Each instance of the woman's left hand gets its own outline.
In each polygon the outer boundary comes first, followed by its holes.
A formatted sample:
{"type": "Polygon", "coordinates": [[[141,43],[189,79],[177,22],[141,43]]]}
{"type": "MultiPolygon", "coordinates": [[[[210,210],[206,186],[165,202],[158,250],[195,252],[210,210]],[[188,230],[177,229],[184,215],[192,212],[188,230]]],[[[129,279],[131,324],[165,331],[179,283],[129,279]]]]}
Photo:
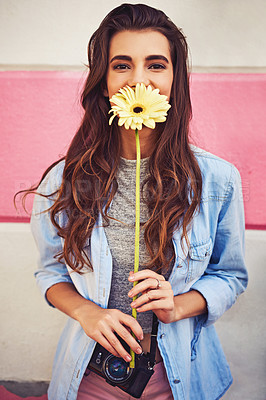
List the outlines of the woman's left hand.
{"type": "Polygon", "coordinates": [[[161,275],[151,270],[146,269],[137,272],[137,273],[130,272],[129,281],[132,282],[138,281],[138,283],[129,291],[128,296],[132,298],[142,293],[136,300],[131,303],[131,307],[136,309],[139,312],[144,312],[149,310],[153,311],[161,322],[166,323],[170,323],[176,320],[176,314],[173,291],[170,283],[161,275]]]}

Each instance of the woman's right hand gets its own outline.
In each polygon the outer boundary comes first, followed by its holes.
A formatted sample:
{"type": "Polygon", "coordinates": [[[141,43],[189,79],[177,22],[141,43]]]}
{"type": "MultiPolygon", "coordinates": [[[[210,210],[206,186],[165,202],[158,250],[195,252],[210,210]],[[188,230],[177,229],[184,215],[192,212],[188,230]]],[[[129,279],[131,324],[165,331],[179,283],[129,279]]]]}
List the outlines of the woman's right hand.
{"type": "Polygon", "coordinates": [[[139,340],[143,340],[143,331],[139,324],[132,316],[125,314],[119,310],[115,309],[104,309],[88,300],[88,304],[83,304],[77,314],[77,318],[85,333],[91,338],[102,345],[105,349],[114,355],[122,358],[127,362],[131,362],[131,356],[124,348],[115,334],[116,333],[124,340],[135,353],[140,354],[142,353],[142,348],[132,335],[131,330],[139,340]]]}
{"type": "Polygon", "coordinates": [[[78,293],[73,284],[66,282],[60,282],[50,287],[46,293],[47,300],[57,308],[79,322],[86,334],[91,338],[99,343],[108,351],[114,355],[121,357],[128,363],[131,359],[130,354],[125,350],[115,334],[116,333],[126,342],[135,353],[140,354],[142,350],[136,339],[131,335],[131,330],[139,340],[143,340],[143,331],[139,324],[132,316],[125,314],[118,310],[114,309],[104,309],[91,301],[87,300],[78,293]]]}

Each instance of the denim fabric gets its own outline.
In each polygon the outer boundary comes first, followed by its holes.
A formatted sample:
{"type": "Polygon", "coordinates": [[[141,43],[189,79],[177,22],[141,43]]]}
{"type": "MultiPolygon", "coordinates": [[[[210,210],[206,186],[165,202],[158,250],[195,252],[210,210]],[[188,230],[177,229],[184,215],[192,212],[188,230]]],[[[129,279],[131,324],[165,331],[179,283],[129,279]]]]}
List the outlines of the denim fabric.
{"type": "MultiPolygon", "coordinates": [[[[200,209],[194,217],[188,234],[190,246],[180,242],[181,233],[178,229],[172,237],[176,255],[176,261],[169,279],[175,295],[183,293],[193,289],[199,291],[207,301],[208,311],[206,315],[186,319],[169,324],[159,323],[158,334],[158,344],[172,391],[175,400],[214,400],[220,398],[232,382],[231,374],[216,333],[213,324],[225,311],[231,307],[241,293],[245,290],[247,283],[247,273],[244,261],[244,218],[240,176],[235,167],[229,163],[198,148],[193,148],[203,175],[203,188],[200,209]]],[[[54,257],[62,248],[63,243],[51,221],[48,213],[39,213],[52,205],[53,199],[48,200],[36,195],[31,222],[32,231],[40,252],[39,267],[36,273],[37,282],[44,296],[48,288],[59,282],[72,282],[82,296],[103,307],[107,308],[112,272],[112,259],[103,227],[99,218],[85,249],[92,262],[94,270],[81,275],[74,272],[67,266],[56,261],[54,257]]],[[[60,339],[55,357],[52,378],[48,393],[49,400],[75,400],[80,383],[96,343],[86,335],[77,321],[69,318],[60,339]]],[[[60,186],[64,165],[63,161],[51,170],[38,190],[43,193],[51,193],[60,186]]],[[[59,223],[64,224],[67,216],[62,212],[59,217],[59,223]]]]}

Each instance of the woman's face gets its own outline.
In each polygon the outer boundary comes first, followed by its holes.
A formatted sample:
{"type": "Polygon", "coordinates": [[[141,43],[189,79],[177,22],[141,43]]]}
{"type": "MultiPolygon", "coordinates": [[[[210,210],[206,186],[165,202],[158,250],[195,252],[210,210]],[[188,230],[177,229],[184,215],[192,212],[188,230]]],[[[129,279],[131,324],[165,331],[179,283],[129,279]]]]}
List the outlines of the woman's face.
{"type": "Polygon", "coordinates": [[[146,86],[151,85],[153,89],[157,88],[160,90],[160,94],[165,95],[170,99],[171,90],[173,79],[173,70],[168,39],[162,33],[152,30],[143,30],[141,31],[124,31],[116,33],[111,39],[110,44],[108,67],[106,81],[106,88],[104,95],[110,98],[121,88],[127,85],[133,87],[138,83],[144,83],[146,86]]]}

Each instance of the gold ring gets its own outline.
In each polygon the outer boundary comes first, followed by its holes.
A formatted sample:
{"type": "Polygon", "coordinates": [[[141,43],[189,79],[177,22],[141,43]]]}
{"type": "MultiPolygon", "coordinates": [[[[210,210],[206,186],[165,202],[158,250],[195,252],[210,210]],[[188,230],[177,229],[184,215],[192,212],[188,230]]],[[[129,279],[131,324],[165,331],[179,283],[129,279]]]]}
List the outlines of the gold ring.
{"type": "Polygon", "coordinates": [[[157,283],[157,285],[155,289],[158,290],[161,286],[161,285],[160,281],[156,278],[153,279],[156,279],[157,283]]]}

